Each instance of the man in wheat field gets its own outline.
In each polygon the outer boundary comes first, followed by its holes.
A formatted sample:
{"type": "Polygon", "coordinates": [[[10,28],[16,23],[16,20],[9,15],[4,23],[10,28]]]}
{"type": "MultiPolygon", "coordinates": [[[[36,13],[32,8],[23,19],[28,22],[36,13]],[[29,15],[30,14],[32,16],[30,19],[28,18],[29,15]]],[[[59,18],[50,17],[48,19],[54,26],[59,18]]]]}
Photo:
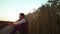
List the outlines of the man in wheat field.
{"type": "Polygon", "coordinates": [[[26,18],[25,19],[25,14],[24,13],[20,13],[19,15],[19,19],[14,23],[11,24],[15,26],[13,27],[12,32],[11,30],[10,34],[14,34],[18,31],[17,30],[20,32],[22,33],[20,34],[28,34],[28,22],[26,18]]]}

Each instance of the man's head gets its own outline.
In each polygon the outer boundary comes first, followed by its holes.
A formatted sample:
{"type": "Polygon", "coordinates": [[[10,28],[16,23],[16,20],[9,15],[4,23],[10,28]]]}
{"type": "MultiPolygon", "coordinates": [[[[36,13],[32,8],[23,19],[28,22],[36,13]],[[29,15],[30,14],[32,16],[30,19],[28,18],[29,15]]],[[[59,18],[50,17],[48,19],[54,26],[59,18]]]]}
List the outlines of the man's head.
{"type": "Polygon", "coordinates": [[[25,14],[24,13],[20,13],[19,16],[20,19],[25,18],[25,14]]]}

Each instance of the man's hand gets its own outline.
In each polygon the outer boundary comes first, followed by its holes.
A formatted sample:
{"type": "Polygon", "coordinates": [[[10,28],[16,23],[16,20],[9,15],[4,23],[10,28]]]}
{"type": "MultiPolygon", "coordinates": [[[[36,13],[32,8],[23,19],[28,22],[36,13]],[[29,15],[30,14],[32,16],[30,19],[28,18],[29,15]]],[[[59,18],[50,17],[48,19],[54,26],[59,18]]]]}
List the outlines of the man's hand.
{"type": "Polygon", "coordinates": [[[12,23],[12,27],[13,26],[17,25],[14,23],[16,22],[12,23]]]}
{"type": "Polygon", "coordinates": [[[15,26],[15,22],[11,23],[9,23],[9,25],[14,26],[15,26]]]}

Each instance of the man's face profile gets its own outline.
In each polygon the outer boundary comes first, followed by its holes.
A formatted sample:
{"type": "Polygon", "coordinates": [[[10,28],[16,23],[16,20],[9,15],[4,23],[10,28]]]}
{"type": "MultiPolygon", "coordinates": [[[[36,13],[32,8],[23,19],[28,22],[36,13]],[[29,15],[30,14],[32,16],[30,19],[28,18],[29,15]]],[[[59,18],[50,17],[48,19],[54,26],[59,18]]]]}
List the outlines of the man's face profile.
{"type": "Polygon", "coordinates": [[[22,20],[23,16],[21,14],[19,18],[21,18],[22,20]]]}

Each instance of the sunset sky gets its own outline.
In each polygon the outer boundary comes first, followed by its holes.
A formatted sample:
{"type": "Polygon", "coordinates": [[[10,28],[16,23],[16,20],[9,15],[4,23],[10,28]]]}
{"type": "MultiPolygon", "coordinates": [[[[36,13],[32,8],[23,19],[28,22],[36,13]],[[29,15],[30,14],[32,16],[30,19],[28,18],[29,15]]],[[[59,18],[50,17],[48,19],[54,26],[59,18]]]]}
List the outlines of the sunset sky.
{"type": "Polygon", "coordinates": [[[43,4],[47,3],[48,0],[0,0],[0,20],[7,21],[16,21],[18,19],[19,13],[22,13],[20,12],[27,14],[30,12],[33,12],[33,9],[37,9],[43,4]]]}

